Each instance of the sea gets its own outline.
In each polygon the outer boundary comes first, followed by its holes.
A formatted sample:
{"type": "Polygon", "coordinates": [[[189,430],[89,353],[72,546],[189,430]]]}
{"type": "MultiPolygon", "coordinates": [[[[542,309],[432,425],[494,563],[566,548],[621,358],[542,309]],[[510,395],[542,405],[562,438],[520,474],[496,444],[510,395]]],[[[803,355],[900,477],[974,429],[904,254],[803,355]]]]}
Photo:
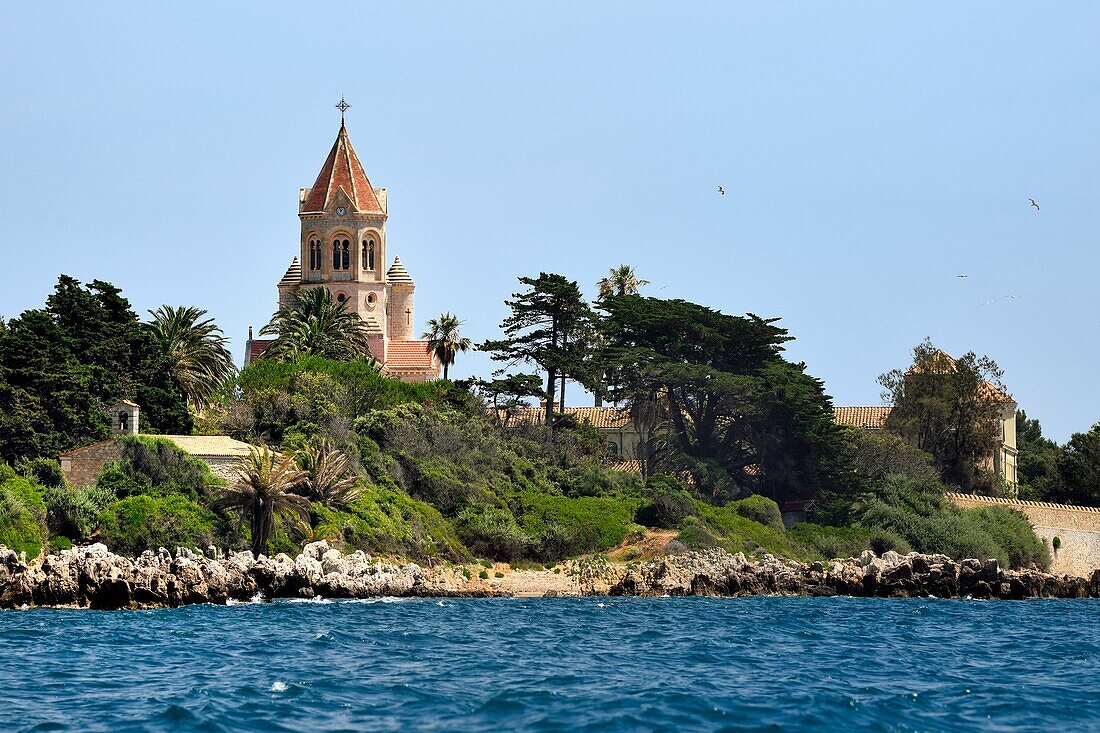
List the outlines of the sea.
{"type": "Polygon", "coordinates": [[[0,612],[0,731],[1044,731],[1100,731],[1100,600],[973,601],[924,599],[892,600],[837,598],[590,598],[550,599],[380,599],[364,601],[285,601],[147,611],[32,610],[0,612]]]}

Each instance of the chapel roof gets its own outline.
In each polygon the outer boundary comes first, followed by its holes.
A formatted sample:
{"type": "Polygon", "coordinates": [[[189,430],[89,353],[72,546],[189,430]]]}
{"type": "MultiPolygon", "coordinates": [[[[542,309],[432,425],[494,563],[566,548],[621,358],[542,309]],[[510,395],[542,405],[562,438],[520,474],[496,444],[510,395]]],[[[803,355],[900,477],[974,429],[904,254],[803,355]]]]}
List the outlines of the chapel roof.
{"type": "Polygon", "coordinates": [[[357,213],[386,214],[351,143],[345,127],[342,123],[337,138],[313,186],[310,190],[302,208],[302,213],[317,213],[327,210],[337,192],[342,190],[357,213]]]}

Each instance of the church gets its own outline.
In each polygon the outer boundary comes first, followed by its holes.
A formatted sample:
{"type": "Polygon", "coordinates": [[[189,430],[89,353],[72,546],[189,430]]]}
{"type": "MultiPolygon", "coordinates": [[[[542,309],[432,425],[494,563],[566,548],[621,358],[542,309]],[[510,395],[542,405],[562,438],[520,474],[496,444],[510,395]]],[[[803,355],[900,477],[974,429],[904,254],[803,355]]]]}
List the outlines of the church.
{"type": "MultiPolygon", "coordinates": [[[[382,365],[383,374],[413,383],[438,378],[440,365],[425,343],[415,337],[416,322],[414,312],[415,283],[398,256],[388,266],[386,229],[388,212],[387,189],[373,187],[350,140],[342,114],[349,106],[341,100],[341,125],[335,141],[313,185],[299,192],[300,250],[277,285],[279,309],[289,306],[298,290],[323,286],[331,292],[334,299],[362,318],[368,326],[371,355],[382,365]]],[[[254,338],[250,326],[243,364],[262,357],[271,340],[254,338]]]]}

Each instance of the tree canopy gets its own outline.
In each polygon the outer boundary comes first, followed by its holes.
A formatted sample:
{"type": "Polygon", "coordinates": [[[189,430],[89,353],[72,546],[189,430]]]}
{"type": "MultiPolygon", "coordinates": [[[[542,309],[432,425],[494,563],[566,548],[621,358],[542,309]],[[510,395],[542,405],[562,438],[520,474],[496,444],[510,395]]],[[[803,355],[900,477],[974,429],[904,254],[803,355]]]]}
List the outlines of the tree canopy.
{"type": "Polygon", "coordinates": [[[851,474],[850,459],[842,432],[833,421],[832,406],[821,381],[806,374],[804,364],[792,364],[781,357],[782,347],[792,338],[770,318],[730,316],[694,303],[629,295],[603,299],[600,306],[604,312],[605,361],[612,396],[629,404],[636,420],[645,412],[656,429],[655,463],[690,472],[697,486],[713,501],[720,502],[743,494],[760,493],[779,501],[811,497],[825,489],[837,490],[851,474]]]}
{"type": "Polygon", "coordinates": [[[957,359],[948,355],[927,339],[913,348],[913,362],[906,370],[896,369],[879,376],[879,382],[885,388],[884,397],[894,406],[885,426],[931,456],[944,481],[970,491],[981,478],[990,490],[993,478],[983,467],[993,454],[1000,432],[1000,420],[1010,400],[1001,381],[1002,372],[993,360],[970,352],[957,359]]]}
{"type": "Polygon", "coordinates": [[[84,287],[77,279],[62,275],[43,308],[30,310],[11,320],[0,333],[0,458],[11,461],[29,457],[52,457],[63,451],[107,437],[109,430],[105,409],[121,398],[133,399],[141,405],[143,424],[149,432],[191,433],[192,421],[184,396],[172,374],[168,358],[116,286],[97,280],[84,287]]]}
{"type": "Polygon", "coordinates": [[[585,357],[591,345],[587,335],[593,332],[593,313],[581,295],[577,282],[558,274],[541,273],[538,278],[519,277],[520,283],[529,287],[528,291],[513,294],[512,299],[506,302],[512,313],[500,324],[506,338],[484,342],[479,349],[490,353],[492,359],[513,365],[522,363],[533,364],[546,372],[547,424],[552,426],[554,418],[553,398],[558,379],[566,375],[583,382],[590,381],[587,377],[589,365],[585,357]]]}

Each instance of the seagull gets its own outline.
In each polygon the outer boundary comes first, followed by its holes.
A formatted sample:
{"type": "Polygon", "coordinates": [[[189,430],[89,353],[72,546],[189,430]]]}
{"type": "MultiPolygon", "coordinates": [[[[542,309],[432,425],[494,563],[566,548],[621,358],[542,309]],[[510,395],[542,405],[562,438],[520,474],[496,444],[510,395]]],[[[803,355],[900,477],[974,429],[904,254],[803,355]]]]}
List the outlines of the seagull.
{"type": "Polygon", "coordinates": [[[996,302],[996,299],[992,299],[982,303],[981,306],[984,306],[992,304],[996,302]]]}
{"type": "Polygon", "coordinates": [[[723,188],[720,184],[717,188],[717,192],[722,195],[726,194],[725,193],[723,188]]]}
{"type": "Polygon", "coordinates": [[[1041,209],[1040,208],[1036,201],[1032,198],[1029,197],[1029,199],[1030,205],[1034,207],[1037,211],[1041,209]]]}
{"type": "Polygon", "coordinates": [[[961,279],[969,278],[967,274],[959,274],[955,276],[958,278],[961,279]]]}

